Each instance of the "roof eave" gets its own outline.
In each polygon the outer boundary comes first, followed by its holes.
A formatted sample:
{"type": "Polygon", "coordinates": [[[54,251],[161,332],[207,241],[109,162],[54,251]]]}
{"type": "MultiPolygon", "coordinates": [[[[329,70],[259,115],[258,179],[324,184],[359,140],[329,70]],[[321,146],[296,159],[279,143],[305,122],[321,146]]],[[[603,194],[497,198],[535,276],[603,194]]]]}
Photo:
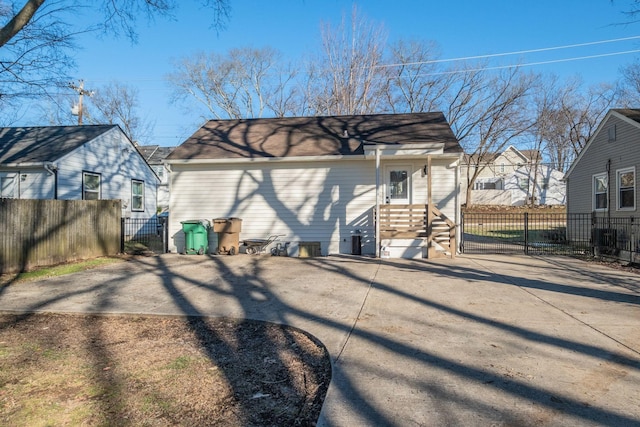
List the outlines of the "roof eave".
{"type": "Polygon", "coordinates": [[[304,162],[323,161],[348,160],[363,160],[364,156],[361,154],[356,155],[336,155],[314,156],[279,157],[264,157],[242,158],[220,158],[216,159],[208,158],[176,159],[165,159],[164,163],[169,165],[190,164],[230,164],[253,163],[291,162],[304,162]]]}

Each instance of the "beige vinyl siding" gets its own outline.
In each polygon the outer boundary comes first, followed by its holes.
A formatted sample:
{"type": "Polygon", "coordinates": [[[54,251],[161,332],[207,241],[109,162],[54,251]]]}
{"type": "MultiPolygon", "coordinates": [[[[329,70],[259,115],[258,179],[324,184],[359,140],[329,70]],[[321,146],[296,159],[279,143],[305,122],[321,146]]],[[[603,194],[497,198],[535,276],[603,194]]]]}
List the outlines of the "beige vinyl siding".
{"type": "MultiPolygon", "coordinates": [[[[283,241],[321,241],[322,254],[351,253],[351,236],[359,229],[362,236],[363,254],[375,254],[375,240],[373,214],[376,201],[375,182],[375,162],[371,160],[343,160],[308,162],[259,162],[247,164],[232,163],[224,164],[173,164],[171,176],[170,231],[172,251],[182,251],[184,244],[181,221],[196,219],[213,219],[221,217],[238,217],[243,220],[240,239],[263,238],[271,234],[284,234],[283,241]]],[[[456,213],[456,180],[454,163],[450,160],[433,161],[434,203],[454,220],[456,213]]],[[[427,178],[421,176],[420,170],[427,163],[424,159],[419,161],[398,161],[394,163],[412,166],[412,203],[427,203],[427,178]]],[[[384,184],[383,168],[391,162],[382,162],[380,182],[384,184]]]]}
{"type": "Polygon", "coordinates": [[[636,214],[638,207],[638,177],[636,176],[636,211],[625,210],[621,211],[617,209],[618,201],[616,171],[630,167],[636,166],[636,175],[640,165],[640,128],[629,123],[612,114],[591,141],[568,177],[567,188],[567,208],[569,213],[589,213],[593,211],[593,176],[599,174],[607,174],[607,162],[610,160],[609,181],[609,212],[612,217],[626,217],[636,214]],[[609,141],[609,134],[608,129],[615,124],[616,129],[616,141],[609,141]]]}
{"type": "Polygon", "coordinates": [[[180,221],[192,219],[213,219],[221,217],[238,217],[243,220],[241,238],[264,238],[271,234],[284,234],[283,241],[320,241],[323,254],[339,252],[349,245],[351,233],[357,229],[362,230],[365,247],[373,253],[373,221],[372,210],[375,205],[375,173],[370,162],[356,161],[339,162],[275,163],[259,163],[241,166],[237,164],[199,166],[173,165],[171,177],[170,230],[174,250],[180,251],[184,244],[180,221]]]}

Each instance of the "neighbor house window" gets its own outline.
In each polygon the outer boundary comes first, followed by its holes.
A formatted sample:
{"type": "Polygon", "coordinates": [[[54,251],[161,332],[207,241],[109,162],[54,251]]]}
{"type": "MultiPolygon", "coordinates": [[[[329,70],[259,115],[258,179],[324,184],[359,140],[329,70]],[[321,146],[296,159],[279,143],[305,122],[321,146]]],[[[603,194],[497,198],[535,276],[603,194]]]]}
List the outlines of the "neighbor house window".
{"type": "Polygon", "coordinates": [[[5,177],[0,176],[0,198],[14,198],[15,196],[14,190],[15,186],[14,182],[15,178],[12,176],[3,176],[5,177]]]}
{"type": "Polygon", "coordinates": [[[550,182],[549,178],[543,178],[541,186],[542,189],[545,190],[549,189],[549,182],[550,182]]]}
{"type": "Polygon", "coordinates": [[[608,141],[611,142],[616,140],[616,128],[615,124],[608,128],[608,141]]]}
{"type": "Polygon", "coordinates": [[[618,209],[635,209],[635,168],[628,168],[626,169],[618,170],[617,173],[618,203],[618,209]]]}
{"type": "Polygon", "coordinates": [[[496,182],[483,181],[479,181],[475,183],[475,189],[478,190],[485,190],[496,189],[496,182]]]}
{"type": "Polygon", "coordinates": [[[132,211],[144,211],[144,182],[137,180],[132,180],[131,189],[132,194],[131,205],[132,211]]]}
{"type": "Polygon", "coordinates": [[[100,199],[101,191],[101,175],[96,173],[87,172],[83,172],[83,200],[96,200],[100,199]]]}
{"type": "Polygon", "coordinates": [[[153,168],[156,173],[156,174],[162,181],[164,174],[164,166],[154,166],[154,168],[153,168]]]}
{"type": "Polygon", "coordinates": [[[606,210],[608,206],[608,181],[607,174],[593,175],[593,204],[594,210],[606,210]]]}
{"type": "Polygon", "coordinates": [[[529,187],[529,179],[527,178],[519,178],[518,184],[520,189],[527,191],[529,187]]]}

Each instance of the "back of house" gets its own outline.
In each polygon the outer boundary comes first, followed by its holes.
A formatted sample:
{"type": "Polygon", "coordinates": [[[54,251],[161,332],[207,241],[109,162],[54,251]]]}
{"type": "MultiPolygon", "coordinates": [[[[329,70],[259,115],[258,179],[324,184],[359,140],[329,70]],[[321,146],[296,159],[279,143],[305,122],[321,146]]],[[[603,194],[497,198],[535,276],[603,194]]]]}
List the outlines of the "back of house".
{"type": "MultiPolygon", "coordinates": [[[[442,113],[416,113],[355,116],[310,117],[209,121],[166,158],[171,171],[170,220],[171,250],[184,252],[183,221],[200,219],[241,218],[241,239],[261,239],[280,234],[279,242],[291,256],[300,255],[300,248],[313,247],[322,254],[379,254],[381,241],[376,218],[381,206],[394,205],[408,211],[415,205],[424,210],[429,200],[456,224],[459,213],[459,166],[462,150],[442,113]],[[429,179],[433,183],[429,192],[429,179]]],[[[426,240],[417,234],[401,241],[387,242],[399,244],[397,256],[424,257],[426,240]]],[[[212,232],[211,247],[215,248],[217,235],[212,232]]]]}

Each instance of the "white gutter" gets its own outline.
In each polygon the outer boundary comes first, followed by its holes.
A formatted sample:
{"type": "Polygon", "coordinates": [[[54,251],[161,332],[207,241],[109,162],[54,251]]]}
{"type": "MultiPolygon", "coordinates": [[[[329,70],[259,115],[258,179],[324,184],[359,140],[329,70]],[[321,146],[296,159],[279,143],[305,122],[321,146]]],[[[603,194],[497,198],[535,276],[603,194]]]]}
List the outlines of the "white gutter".
{"type": "Polygon", "coordinates": [[[43,164],[44,167],[50,175],[55,176],[58,168],[57,167],[54,163],[48,162],[43,164]]]}
{"type": "Polygon", "coordinates": [[[367,160],[363,155],[328,155],[326,156],[310,156],[288,157],[251,158],[235,158],[213,159],[178,159],[166,160],[164,164],[171,164],[175,165],[186,164],[219,164],[252,163],[295,162],[307,162],[330,161],[341,160],[345,159],[350,160],[367,160]]]}
{"type": "Polygon", "coordinates": [[[49,162],[22,162],[20,163],[6,163],[1,165],[4,167],[20,168],[25,167],[35,167],[46,168],[46,166],[45,165],[49,162]]]}

